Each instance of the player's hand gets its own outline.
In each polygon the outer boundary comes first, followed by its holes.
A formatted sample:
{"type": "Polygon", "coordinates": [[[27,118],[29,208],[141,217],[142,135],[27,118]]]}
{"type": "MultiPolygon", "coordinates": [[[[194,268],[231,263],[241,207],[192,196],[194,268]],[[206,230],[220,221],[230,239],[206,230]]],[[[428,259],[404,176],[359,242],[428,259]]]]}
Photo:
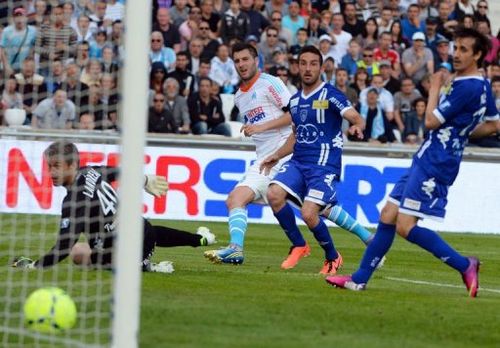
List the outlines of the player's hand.
{"type": "Polygon", "coordinates": [[[262,127],[259,125],[243,125],[241,128],[240,132],[243,132],[245,136],[247,136],[248,137],[261,132],[263,131],[262,127]]]}
{"type": "Polygon", "coordinates": [[[279,162],[280,158],[275,154],[273,154],[262,161],[260,165],[260,173],[264,173],[262,174],[267,175],[269,174],[272,167],[273,167],[279,162]]]}
{"type": "Polygon", "coordinates": [[[364,138],[363,132],[361,128],[355,125],[353,125],[348,129],[348,133],[352,136],[354,136],[358,139],[361,140],[364,138]]]}
{"type": "Polygon", "coordinates": [[[34,269],[35,267],[35,262],[29,258],[22,256],[17,258],[13,261],[13,262],[11,266],[13,267],[27,269],[34,269]]]}
{"type": "Polygon", "coordinates": [[[430,83],[432,88],[433,87],[439,89],[444,85],[445,81],[445,75],[440,71],[436,71],[431,77],[430,83]]]}
{"type": "Polygon", "coordinates": [[[145,180],[144,187],[145,191],[156,197],[160,197],[166,194],[167,191],[169,186],[167,181],[165,177],[153,175],[145,175],[145,180]]]}

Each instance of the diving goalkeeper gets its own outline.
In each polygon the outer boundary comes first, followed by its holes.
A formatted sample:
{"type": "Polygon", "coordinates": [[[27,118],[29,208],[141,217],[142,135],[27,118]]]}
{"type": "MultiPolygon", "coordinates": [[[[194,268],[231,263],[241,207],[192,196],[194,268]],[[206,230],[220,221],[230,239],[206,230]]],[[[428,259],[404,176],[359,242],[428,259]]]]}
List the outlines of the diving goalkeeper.
{"type": "MultiPolygon", "coordinates": [[[[34,261],[26,257],[19,257],[11,266],[25,268],[40,268],[52,266],[70,256],[74,264],[111,267],[113,250],[113,243],[117,227],[116,215],[118,202],[117,195],[111,183],[116,180],[118,173],[118,168],[99,166],[88,166],[79,168],[79,152],[73,143],[61,141],[52,143],[44,152],[51,178],[54,186],[62,186],[66,188],[67,194],[63,200],[59,234],[56,243],[50,251],[38,260],[34,261]],[[81,233],[85,234],[87,242],[78,242],[81,233]]],[[[215,243],[215,236],[205,227],[200,227],[196,234],[162,226],[153,226],[144,218],[142,265],[142,271],[170,273],[173,269],[169,262],[152,263],[150,259],[154,251],[155,246],[162,247],[187,246],[197,247],[215,243]]],[[[168,189],[168,184],[165,178],[153,175],[145,175],[144,189],[149,193],[157,197],[164,195],[168,189]]]]}

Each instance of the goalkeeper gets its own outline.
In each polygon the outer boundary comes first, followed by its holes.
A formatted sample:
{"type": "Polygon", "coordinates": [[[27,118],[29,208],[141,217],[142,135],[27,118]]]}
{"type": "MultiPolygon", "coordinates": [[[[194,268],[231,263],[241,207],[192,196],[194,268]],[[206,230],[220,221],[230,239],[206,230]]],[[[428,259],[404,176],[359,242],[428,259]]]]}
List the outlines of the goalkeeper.
{"type": "MultiPolygon", "coordinates": [[[[56,243],[48,253],[36,261],[21,256],[13,263],[13,267],[32,268],[41,268],[54,265],[70,256],[75,264],[110,267],[112,263],[113,243],[117,227],[115,220],[118,200],[117,195],[111,183],[117,179],[118,168],[99,166],[88,166],[79,168],[79,154],[75,144],[68,142],[62,141],[53,143],[45,150],[44,154],[54,186],[64,186],[67,190],[67,194],[63,201],[59,233],[56,243]],[[85,234],[87,242],[78,242],[81,233],[85,234]]],[[[169,273],[173,271],[171,264],[166,261],[157,264],[150,262],[155,246],[162,247],[187,246],[197,247],[215,243],[215,236],[205,227],[200,227],[196,234],[161,226],[153,226],[144,218],[144,232],[142,262],[142,271],[162,272],[169,273]]],[[[149,193],[157,197],[164,195],[168,189],[168,184],[165,178],[152,175],[145,175],[144,189],[149,193]]]]}

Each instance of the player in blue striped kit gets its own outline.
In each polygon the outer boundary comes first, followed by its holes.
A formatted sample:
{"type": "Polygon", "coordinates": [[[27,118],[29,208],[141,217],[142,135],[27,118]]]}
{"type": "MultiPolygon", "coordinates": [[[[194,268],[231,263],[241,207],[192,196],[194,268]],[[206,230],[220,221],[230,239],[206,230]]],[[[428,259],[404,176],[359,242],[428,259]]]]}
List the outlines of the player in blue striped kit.
{"type": "Polygon", "coordinates": [[[290,199],[301,206],[301,216],[325,252],[325,261],[320,273],[334,275],[343,262],[342,257],[336,250],[326,225],[318,216],[337,204],[336,188],[341,172],[341,159],[343,143],[342,130],[342,119],[346,118],[353,126],[349,129],[350,133],[362,138],[364,121],[353,107],[344,94],[331,85],[323,83],[320,78],[322,63],[321,53],[314,46],[305,46],[299,54],[299,73],[304,87],[290,99],[289,107],[294,127],[294,131],[283,146],[261,163],[261,170],[267,172],[281,159],[293,152],[292,158],[280,168],[268,189],[267,196],[270,205],[281,226],[292,243],[291,251],[281,268],[293,268],[301,258],[308,255],[309,249],[296,224],[293,212],[286,199],[290,199]]]}
{"type": "Polygon", "coordinates": [[[479,286],[479,260],[475,257],[466,257],[460,254],[443,240],[435,231],[417,225],[418,219],[431,218],[439,220],[444,218],[448,189],[454,182],[458,174],[463,152],[469,137],[489,136],[500,128],[499,115],[493,98],[490,83],[477,71],[490,47],[489,40],[474,29],[460,29],[455,34],[455,43],[454,66],[456,75],[448,89],[441,90],[445,82],[441,72],[435,73],[432,78],[425,118],[426,127],[431,130],[426,140],[414,156],[411,167],[395,186],[382,212],[375,237],[366,250],[358,270],[351,275],[335,276],[325,278],[328,283],[337,287],[358,291],[364,289],[374,270],[373,264],[387,253],[392,244],[396,232],[404,238],[433,254],[437,258],[459,272],[470,296],[476,298],[479,286]]]}

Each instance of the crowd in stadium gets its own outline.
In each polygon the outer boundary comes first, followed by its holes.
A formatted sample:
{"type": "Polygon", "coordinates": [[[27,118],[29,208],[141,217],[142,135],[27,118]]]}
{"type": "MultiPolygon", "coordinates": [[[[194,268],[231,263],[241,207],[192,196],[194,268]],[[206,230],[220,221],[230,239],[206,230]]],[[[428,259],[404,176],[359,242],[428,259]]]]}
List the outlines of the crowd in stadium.
{"type": "MultiPolygon", "coordinates": [[[[420,143],[425,136],[424,117],[431,73],[440,69],[451,77],[453,73],[453,31],[457,26],[474,27],[491,39],[492,48],[485,60],[484,74],[491,81],[497,105],[500,109],[500,33],[492,35],[487,0],[289,0],[153,0],[150,46],[150,90],[148,130],[155,133],[207,134],[232,135],[227,121],[245,121],[234,107],[230,114],[223,111],[238,88],[239,80],[231,56],[231,45],[238,41],[250,43],[258,48],[260,69],[281,78],[293,94],[300,88],[297,55],[304,45],[316,45],[324,57],[323,80],[344,92],[366,121],[365,141],[384,143],[389,142],[420,143]]],[[[0,56],[2,82],[0,89],[2,110],[16,108],[26,110],[26,123],[34,128],[71,128],[91,130],[117,130],[120,113],[119,77],[126,53],[124,46],[124,0],[12,0],[0,5],[0,56]]],[[[498,135],[477,141],[480,146],[500,147],[500,139],[498,135]]]]}

